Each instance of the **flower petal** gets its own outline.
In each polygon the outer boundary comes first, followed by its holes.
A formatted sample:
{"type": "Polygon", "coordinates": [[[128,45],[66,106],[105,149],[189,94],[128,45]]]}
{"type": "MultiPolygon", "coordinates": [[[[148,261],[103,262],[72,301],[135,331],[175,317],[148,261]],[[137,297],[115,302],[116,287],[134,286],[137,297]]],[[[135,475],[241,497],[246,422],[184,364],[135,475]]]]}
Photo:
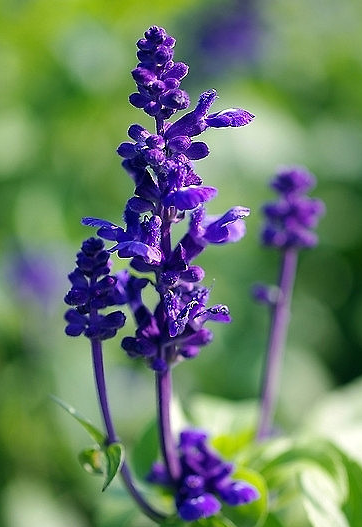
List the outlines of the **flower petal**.
{"type": "Polygon", "coordinates": [[[176,191],[170,193],[164,200],[164,204],[166,207],[173,206],[180,210],[189,210],[193,209],[203,202],[209,201],[214,198],[217,194],[217,189],[213,187],[209,187],[199,186],[190,185],[189,187],[184,187],[176,191]]]}

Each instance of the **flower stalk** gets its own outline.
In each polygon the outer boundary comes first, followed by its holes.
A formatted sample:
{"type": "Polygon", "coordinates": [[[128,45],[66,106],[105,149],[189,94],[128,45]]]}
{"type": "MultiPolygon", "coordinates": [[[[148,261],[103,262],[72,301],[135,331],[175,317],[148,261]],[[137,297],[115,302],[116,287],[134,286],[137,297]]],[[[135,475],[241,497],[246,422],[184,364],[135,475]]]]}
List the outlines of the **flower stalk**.
{"type": "Polygon", "coordinates": [[[256,299],[269,305],[271,309],[271,322],[262,383],[260,416],[256,434],[258,441],[271,436],[278,396],[285,344],[290,317],[290,307],[296,271],[299,250],[313,248],[318,242],[318,237],[313,231],[325,209],[323,202],[317,199],[308,197],[305,193],[315,185],[315,177],[302,167],[286,167],[281,169],[271,182],[271,187],[279,194],[279,199],[275,202],[271,202],[264,205],[263,210],[266,220],[262,233],[262,244],[268,247],[273,247],[281,252],[281,269],[277,288],[261,285],[254,287],[254,295],[256,299]]]}
{"type": "Polygon", "coordinates": [[[276,407],[279,390],[283,358],[286,338],[290,317],[290,307],[296,271],[297,261],[297,251],[293,249],[288,249],[283,253],[280,277],[278,283],[279,290],[277,300],[271,307],[272,313],[272,317],[266,356],[265,367],[262,383],[260,419],[257,432],[257,439],[261,440],[270,436],[272,432],[272,428],[276,407]]]}

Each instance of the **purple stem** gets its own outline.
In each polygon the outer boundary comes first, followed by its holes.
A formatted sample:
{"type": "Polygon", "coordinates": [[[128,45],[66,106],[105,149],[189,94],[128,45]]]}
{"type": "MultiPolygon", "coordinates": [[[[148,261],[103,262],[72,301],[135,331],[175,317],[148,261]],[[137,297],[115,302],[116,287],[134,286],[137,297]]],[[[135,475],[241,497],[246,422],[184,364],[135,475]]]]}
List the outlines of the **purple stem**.
{"type": "MultiPolygon", "coordinates": [[[[103,361],[102,346],[101,339],[91,339],[93,364],[93,368],[99,403],[107,434],[107,443],[111,444],[119,441],[114,428],[109,409],[105,380],[103,361]]],[[[124,461],[119,472],[128,491],[144,514],[156,523],[160,523],[166,519],[166,516],[153,509],[143,498],[134,485],[130,471],[125,461],[124,461]]]]}
{"type": "Polygon", "coordinates": [[[160,445],[166,468],[171,481],[175,482],[179,479],[181,471],[180,463],[176,448],[175,442],[172,434],[170,416],[170,407],[172,395],[172,380],[171,369],[169,368],[164,372],[156,372],[156,392],[157,400],[158,422],[160,445]]]}
{"type": "Polygon", "coordinates": [[[284,250],[279,280],[279,294],[277,302],[272,306],[272,317],[262,386],[261,405],[261,412],[256,438],[260,440],[270,436],[276,407],[285,343],[290,317],[290,306],[296,272],[297,260],[297,251],[293,248],[284,250]]]}
{"type": "MultiPolygon", "coordinates": [[[[170,410],[172,395],[172,374],[170,366],[167,364],[167,370],[162,372],[155,372],[157,409],[157,413],[159,436],[160,446],[168,476],[173,483],[176,483],[180,476],[181,472],[181,468],[177,450],[171,427],[170,410]]],[[[161,242],[162,251],[166,260],[170,255],[172,250],[171,245],[171,224],[168,218],[168,210],[160,206],[159,213],[162,219],[161,242]]],[[[158,319],[158,326],[168,331],[165,327],[167,323],[160,311],[158,319]]],[[[158,358],[167,362],[167,357],[164,348],[160,345],[158,353],[158,358]]],[[[161,306],[164,307],[164,294],[161,288],[159,290],[161,306]]],[[[163,125],[157,122],[157,131],[163,125]]],[[[172,351],[169,347],[168,355],[172,357],[172,351]]]]}

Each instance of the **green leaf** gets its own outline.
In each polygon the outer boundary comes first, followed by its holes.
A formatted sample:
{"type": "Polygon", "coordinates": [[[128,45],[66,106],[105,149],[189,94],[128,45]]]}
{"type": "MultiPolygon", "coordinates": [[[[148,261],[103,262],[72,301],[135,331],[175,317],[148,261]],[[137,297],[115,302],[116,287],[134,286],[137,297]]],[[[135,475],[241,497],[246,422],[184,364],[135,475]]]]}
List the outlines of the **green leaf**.
{"type": "Polygon", "coordinates": [[[268,515],[264,523],[263,522],[263,527],[287,527],[286,525],[282,523],[276,515],[272,514],[268,514],[268,515]]]}
{"type": "Polygon", "coordinates": [[[139,479],[144,479],[150,471],[153,462],[155,462],[157,458],[159,449],[158,444],[158,436],[157,423],[154,419],[151,423],[149,423],[140,436],[132,450],[132,466],[139,479]]]}
{"type": "Polygon", "coordinates": [[[106,489],[114,478],[122,464],[124,459],[123,450],[124,452],[123,446],[119,443],[113,443],[103,448],[103,452],[105,456],[106,460],[106,476],[102,491],[106,489]]]}
{"type": "Polygon", "coordinates": [[[236,527],[236,526],[233,522],[223,515],[222,514],[218,514],[218,515],[196,521],[191,523],[192,527],[236,527]]]}
{"type": "Polygon", "coordinates": [[[103,465],[103,458],[102,460],[103,455],[102,451],[98,448],[87,448],[80,452],[78,458],[81,465],[88,473],[95,474],[104,474],[103,465]]]}
{"type": "Polygon", "coordinates": [[[362,515],[362,467],[354,461],[344,456],[344,465],[347,471],[349,486],[348,498],[345,503],[343,509],[349,522],[350,527],[360,527],[362,515]]]}
{"type": "Polygon", "coordinates": [[[204,395],[197,395],[191,401],[189,408],[190,415],[194,423],[201,428],[206,428],[211,436],[232,435],[245,431],[255,430],[258,416],[258,402],[254,400],[238,402],[225,400],[220,398],[204,395]]]}
{"type": "Polygon", "coordinates": [[[189,527],[194,524],[193,523],[182,521],[178,516],[174,515],[167,518],[162,522],[161,527],[189,527]]]}
{"type": "Polygon", "coordinates": [[[69,413],[73,417],[77,420],[94,440],[102,447],[105,442],[106,438],[105,434],[100,430],[93,425],[88,419],[83,416],[73,407],[55,396],[52,395],[51,397],[55,402],[69,413]]]}
{"type": "Polygon", "coordinates": [[[335,483],[325,470],[318,467],[309,467],[302,471],[300,477],[300,484],[302,492],[302,502],[308,518],[313,527],[350,527],[345,516],[340,507],[340,500],[338,494],[338,489],[335,483]]]}

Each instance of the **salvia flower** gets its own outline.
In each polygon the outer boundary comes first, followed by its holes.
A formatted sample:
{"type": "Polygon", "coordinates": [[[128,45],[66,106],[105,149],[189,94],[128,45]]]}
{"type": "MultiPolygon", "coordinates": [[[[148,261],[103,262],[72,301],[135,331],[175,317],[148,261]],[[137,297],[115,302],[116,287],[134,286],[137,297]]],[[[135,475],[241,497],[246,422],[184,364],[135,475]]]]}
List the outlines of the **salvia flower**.
{"type": "Polygon", "coordinates": [[[193,139],[209,128],[240,127],[249,124],[255,117],[245,109],[233,108],[211,113],[211,107],[217,98],[217,93],[213,88],[201,94],[195,108],[172,122],[168,122],[168,118],[189,106],[189,97],[180,87],[182,79],[188,74],[188,65],[173,60],[175,40],[162,28],[153,25],[137,43],[139,64],[131,73],[139,91],[131,95],[130,102],[155,118],[156,129],[154,133],[136,123],[127,130],[130,140],[120,144],[116,151],[123,159],[123,166],[135,183],[135,195],[128,200],[123,215],[124,225],[118,225],[107,220],[89,217],[83,219],[83,224],[96,227],[98,236],[114,243],[108,251],[116,252],[120,258],[131,258],[131,266],[140,273],[155,272],[155,287],[161,300],[152,313],[143,303],[139,289],[137,308],[131,307],[136,323],[136,335],[123,338],[122,346],[130,357],[144,357],[153,369],[166,368],[182,359],[197,356],[200,348],[211,341],[212,333],[203,326],[208,320],[226,322],[231,320],[228,308],[221,304],[207,307],[208,289],[199,285],[205,274],[201,266],[193,265],[192,260],[210,244],[223,244],[240,240],[245,235],[246,229],[243,219],[251,212],[246,207],[236,206],[219,216],[207,217],[204,204],[216,196],[217,188],[203,184],[202,178],[195,172],[193,162],[209,155],[207,144],[193,139]],[[186,211],[190,211],[189,229],[179,242],[171,246],[171,225],[184,219],[186,211]]]}
{"type": "MultiPolygon", "coordinates": [[[[134,182],[134,195],[127,201],[120,225],[104,219],[87,217],[82,220],[84,225],[96,227],[99,238],[91,238],[84,243],[78,256],[77,269],[69,276],[73,287],[64,300],[73,307],[66,313],[67,333],[74,336],[83,334],[91,339],[96,375],[100,376],[101,345],[95,339],[102,340],[114,336],[125,320],[123,313],[115,311],[105,315],[99,314],[99,310],[115,305],[127,305],[134,319],[135,332],[123,338],[121,346],[130,358],[143,360],[155,373],[160,448],[164,463],[154,468],[154,478],[161,483],[167,482],[177,489],[175,503],[181,518],[190,521],[217,513],[221,506],[220,499],[232,506],[256,500],[257,490],[243,482],[233,481],[230,477],[232,466],[224,462],[206,444],[206,435],[190,431],[183,432],[178,449],[172,435],[170,422],[171,382],[172,365],[194,357],[212,340],[212,332],[205,326],[207,322],[229,323],[231,319],[228,307],[221,303],[208,305],[210,290],[201,284],[205,274],[203,269],[191,261],[210,244],[220,245],[240,240],[246,233],[244,219],[251,212],[246,207],[234,206],[221,215],[209,217],[206,213],[205,204],[217,196],[217,188],[205,184],[194,168],[194,162],[210,155],[207,143],[194,139],[210,128],[242,127],[252,122],[254,115],[241,108],[210,111],[218,96],[214,88],[203,92],[194,108],[181,116],[174,116],[190,106],[190,96],[181,88],[181,82],[188,72],[188,65],[173,60],[175,40],[162,27],[152,26],[137,43],[139,64],[131,73],[138,89],[130,97],[130,101],[136,108],[141,108],[155,120],[155,129],[151,131],[138,124],[131,125],[128,130],[129,139],[118,146],[117,153],[122,159],[122,165],[134,182]],[[109,276],[109,255],[116,252],[120,259],[131,259],[130,267],[140,273],[151,273],[152,278],[137,278],[126,271],[109,276]],[[172,236],[172,225],[185,219],[187,214],[191,216],[186,232],[178,242],[172,236]],[[155,307],[150,309],[143,300],[143,289],[148,285],[154,289],[158,297],[155,307]],[[112,243],[106,252],[102,239],[112,243]]],[[[129,473],[126,469],[125,481],[142,510],[153,519],[163,517],[153,512],[135,492],[134,487],[129,484],[129,473]]],[[[108,410],[104,406],[102,412],[111,437],[115,437],[108,410]]],[[[105,395],[101,393],[100,402],[105,401],[105,395]]]]}
{"type": "Polygon", "coordinates": [[[114,311],[105,315],[99,314],[98,310],[117,304],[125,304],[117,288],[117,277],[109,275],[110,269],[109,254],[104,248],[102,239],[90,238],[83,242],[81,250],[77,255],[77,267],[69,276],[72,286],[64,299],[67,304],[73,307],[66,312],[65,317],[67,324],[65,331],[70,336],[78,336],[82,334],[91,339],[96,338],[103,340],[114,337],[118,329],[125,324],[125,315],[120,311],[114,311]]]}
{"type": "Polygon", "coordinates": [[[262,240],[263,244],[281,249],[285,249],[293,247],[298,249],[314,247],[318,241],[317,235],[311,230],[316,227],[320,217],[324,214],[325,207],[322,201],[305,195],[315,184],[314,176],[302,167],[283,168],[272,181],[271,186],[279,195],[279,199],[275,202],[268,203],[262,208],[266,218],[266,222],[262,231],[262,240]]]}
{"type": "MultiPolygon", "coordinates": [[[[181,474],[179,479],[176,483],[177,488],[175,498],[176,507],[179,515],[184,521],[192,521],[211,516],[219,512],[223,502],[229,505],[235,506],[250,503],[259,498],[259,492],[254,486],[245,481],[232,479],[233,465],[225,461],[207,445],[207,434],[200,430],[188,429],[181,432],[178,450],[181,466],[181,474]]],[[[165,486],[172,484],[167,477],[166,471],[162,463],[155,463],[148,477],[149,482],[165,486]]]]}

